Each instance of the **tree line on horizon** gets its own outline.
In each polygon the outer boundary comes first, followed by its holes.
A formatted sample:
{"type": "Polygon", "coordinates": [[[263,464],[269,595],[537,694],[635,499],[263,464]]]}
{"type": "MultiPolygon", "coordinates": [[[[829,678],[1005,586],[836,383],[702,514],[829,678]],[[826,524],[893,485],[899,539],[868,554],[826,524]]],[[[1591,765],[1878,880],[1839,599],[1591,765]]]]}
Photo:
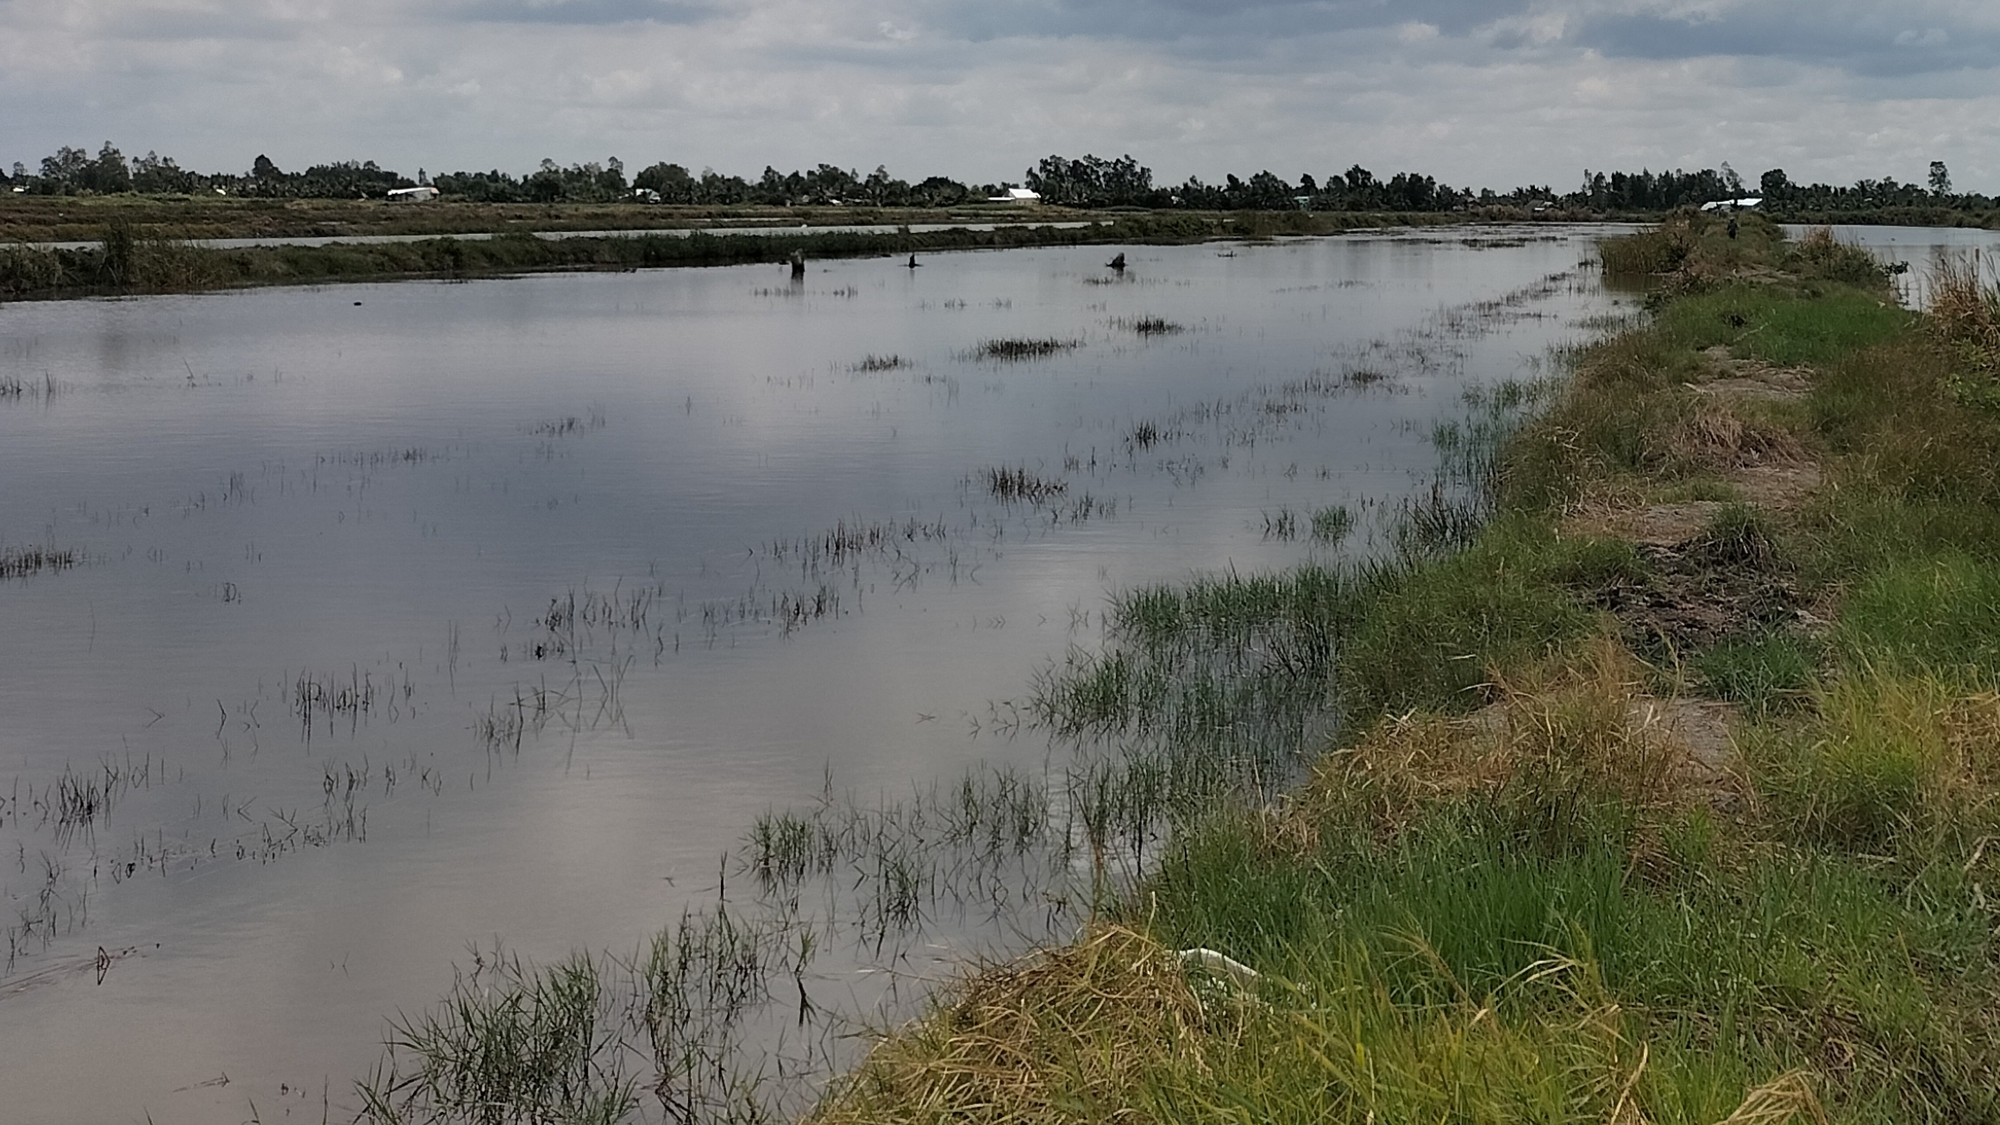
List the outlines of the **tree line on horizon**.
{"type": "Polygon", "coordinates": [[[1210,184],[1194,176],[1179,185],[1156,184],[1152,170],[1128,155],[1116,158],[1047,156],[1026,171],[1021,183],[971,184],[936,174],[911,184],[879,167],[866,175],[827,164],[785,174],[768,165],[756,180],[661,161],[628,177],[619,158],[561,166],[549,159],[519,177],[497,169],[408,176],[370,161],[337,161],[287,173],[261,153],[246,173],[197,172],[152,151],[129,159],[107,140],[93,158],[86,148],[63,146],[32,170],[20,161],[0,175],[0,185],[15,191],[47,195],[221,195],[271,199],[380,199],[394,189],[429,185],[450,198],[493,203],[601,203],[640,200],[686,205],[948,207],[988,198],[1024,185],[1048,203],[1079,208],[1440,212],[1491,207],[1557,208],[1603,214],[1650,213],[1757,194],[1774,210],[1818,213],[1927,208],[1990,210],[1995,201],[1983,195],[1954,193],[1945,164],[1932,162],[1926,185],[1865,178],[1850,186],[1793,183],[1781,168],[1764,172],[1753,189],[1726,162],[1719,169],[1585,173],[1580,189],[1565,193],[1537,184],[1501,191],[1455,187],[1418,172],[1399,172],[1383,180],[1359,164],[1319,179],[1308,172],[1292,182],[1267,170],[1210,184]]]}

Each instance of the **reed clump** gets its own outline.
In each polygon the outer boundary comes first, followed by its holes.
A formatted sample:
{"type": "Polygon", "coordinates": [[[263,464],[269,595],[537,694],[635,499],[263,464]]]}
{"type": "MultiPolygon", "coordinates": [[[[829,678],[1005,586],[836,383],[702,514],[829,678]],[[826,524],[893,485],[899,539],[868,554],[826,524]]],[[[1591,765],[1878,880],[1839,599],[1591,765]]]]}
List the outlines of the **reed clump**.
{"type": "Polygon", "coordinates": [[[1323,508],[1312,513],[1310,521],[1310,537],[1315,544],[1330,546],[1337,545],[1347,537],[1354,525],[1354,517],[1346,506],[1335,505],[1323,508]]]}
{"type": "Polygon", "coordinates": [[[0,579],[23,578],[46,571],[59,572],[78,565],[79,557],[74,549],[40,545],[27,545],[13,548],[0,548],[0,579]]]}
{"type": "Polygon", "coordinates": [[[1884,264],[1863,248],[1839,240],[1829,226],[1812,227],[1793,245],[1790,266],[1803,277],[1864,286],[1878,283],[1887,275],[1884,264]]]}
{"type": "Polygon", "coordinates": [[[218,255],[163,229],[138,227],[118,216],[106,223],[98,247],[48,248],[19,245],[0,247],[0,300],[110,293],[114,294],[178,292],[214,287],[225,280],[218,255]]]}
{"type": "Polygon", "coordinates": [[[1030,471],[1023,466],[1015,467],[998,466],[984,469],[979,477],[989,494],[1002,501],[1020,501],[1032,504],[1039,504],[1067,493],[1068,483],[1058,478],[1046,478],[1030,471]]]}
{"type": "Polygon", "coordinates": [[[448,999],[421,1014],[399,1020],[392,1029],[386,1058],[374,1074],[356,1086],[363,1105],[358,1120],[384,1125],[424,1122],[464,1122],[470,1125],[535,1125],[545,1122],[610,1125],[625,1119],[638,1103],[634,1081],[626,1072],[627,1058],[618,1034],[620,1015],[603,980],[604,966],[582,955],[540,969],[498,949],[475,956],[475,969],[458,976],[448,999]]]}
{"type": "Polygon", "coordinates": [[[1148,315],[1132,318],[1115,318],[1112,323],[1114,327],[1145,337],[1178,334],[1186,331],[1185,326],[1161,317],[1148,315]]]}
{"type": "Polygon", "coordinates": [[[1963,401],[1991,410],[2000,409],[2000,286],[1983,271],[1979,256],[1944,257],[1936,264],[1930,282],[1927,322],[1931,334],[1955,365],[1950,384],[1953,394],[1963,401]]]}
{"type": "Polygon", "coordinates": [[[876,355],[871,353],[858,362],[852,365],[850,369],[857,373],[874,373],[895,370],[912,366],[912,362],[898,354],[876,355]]]}
{"type": "Polygon", "coordinates": [[[974,360],[1013,361],[1048,358],[1081,346],[1081,340],[1050,338],[997,338],[982,341],[973,348],[969,354],[974,360]]]}

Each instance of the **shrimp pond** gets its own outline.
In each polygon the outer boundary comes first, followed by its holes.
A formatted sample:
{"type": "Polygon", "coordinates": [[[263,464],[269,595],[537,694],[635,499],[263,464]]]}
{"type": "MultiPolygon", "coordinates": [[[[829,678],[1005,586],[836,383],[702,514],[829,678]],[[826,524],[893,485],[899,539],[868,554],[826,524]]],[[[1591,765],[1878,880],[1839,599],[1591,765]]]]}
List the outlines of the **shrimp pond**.
{"type": "Polygon", "coordinates": [[[1069,248],[815,262],[801,284],[776,265],[0,305],[0,1104],[11,1121],[353,1120],[389,1037],[483,975],[594,953],[605,967],[600,1062],[633,1084],[638,1120],[685,1119],[751,1094],[720,1072],[759,1051],[760,1096],[793,1109],[864,1043],[852,1030],[905,1017],[954,965],[1074,934],[1083,905],[1073,885],[1142,864],[1150,830],[1129,815],[1117,849],[1086,799],[1096,755],[1046,705],[1062,670],[1101,647],[1111,595],[1200,573],[1254,573],[1379,551],[1398,514],[1455,486],[1438,473],[1467,426],[1494,424],[1560,348],[1592,338],[1632,309],[1597,281],[1593,227],[1471,228],[1175,247],[1069,248]],[[636,1017],[612,978],[658,981],[666,946],[678,949],[677,1002],[636,1017]]]}

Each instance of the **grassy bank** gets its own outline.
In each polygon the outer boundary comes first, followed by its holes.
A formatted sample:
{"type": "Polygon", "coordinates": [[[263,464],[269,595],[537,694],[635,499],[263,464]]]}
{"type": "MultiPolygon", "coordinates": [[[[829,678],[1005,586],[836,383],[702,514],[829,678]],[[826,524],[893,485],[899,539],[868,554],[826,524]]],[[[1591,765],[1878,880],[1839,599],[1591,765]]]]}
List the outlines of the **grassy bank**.
{"type": "Polygon", "coordinates": [[[1732,241],[1717,223],[1680,215],[1653,232],[1605,245],[1606,271],[1642,276],[1656,295],[1649,323],[1586,350],[1532,422],[1500,444],[1483,492],[1407,512],[1399,548],[1375,564],[1135,591],[1118,602],[1104,651],[1054,671],[1043,695],[1054,722],[1251,756],[1292,711],[1338,714],[1343,725],[1312,743],[1309,776],[1283,796],[1186,805],[1162,866],[1132,895],[1107,904],[1078,944],[980,972],[938,998],[933,1014],[887,1038],[817,1111],[819,1121],[2000,1121],[2000,899],[2000,438],[2000,296],[1961,273],[1927,316],[1899,310],[1867,256],[1819,235],[1792,246],[1755,219],[1732,241]]]}
{"type": "MultiPolygon", "coordinates": [[[[252,286],[432,278],[463,279],[546,271],[605,270],[784,262],[796,251],[811,259],[869,257],[931,251],[1092,244],[1160,244],[1331,233],[1388,226],[1436,225],[1467,221],[1466,215],[1263,212],[1223,213],[1157,212],[1105,214],[1006,211],[962,215],[855,212],[803,216],[828,223],[1038,222],[1044,225],[888,233],[815,232],[808,227],[780,234],[732,234],[725,228],[687,232],[690,219],[632,207],[611,215],[587,209],[540,219],[478,218],[490,209],[471,206],[468,215],[436,220],[438,237],[406,242],[209,248],[190,240],[199,237],[235,237],[273,225],[261,211],[195,225],[203,232],[222,226],[229,235],[192,234],[186,226],[140,221],[108,202],[85,228],[97,245],[62,249],[0,243],[0,301],[187,292],[252,286]],[[628,228],[636,233],[604,237],[542,238],[536,232],[628,228]],[[497,237],[469,239],[450,235],[497,230],[497,237]],[[1064,228],[1049,224],[1087,219],[1094,225],[1064,228]],[[658,228],[636,225],[650,215],[658,228]]],[[[801,214],[731,213],[730,220],[801,222],[801,214]]],[[[413,220],[383,224],[392,228],[424,224],[413,220]]],[[[366,233],[412,233],[400,228],[366,233]]],[[[324,232],[325,222],[304,226],[324,232]]]]}

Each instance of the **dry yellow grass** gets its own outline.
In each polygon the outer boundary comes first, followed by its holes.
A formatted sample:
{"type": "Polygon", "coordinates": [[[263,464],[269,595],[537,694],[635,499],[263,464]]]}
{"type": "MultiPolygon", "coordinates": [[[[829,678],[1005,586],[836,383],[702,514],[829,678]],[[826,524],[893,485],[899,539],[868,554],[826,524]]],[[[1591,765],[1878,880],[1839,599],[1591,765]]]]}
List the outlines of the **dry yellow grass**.
{"type": "Polygon", "coordinates": [[[1259,817],[1271,844],[1303,854],[1317,848],[1320,826],[1361,820],[1386,839],[1430,808],[1474,795],[1498,796],[1517,789],[1574,791],[1614,799],[1649,816],[1684,808],[1738,787],[1726,734],[1714,718],[1694,716],[1676,700],[1657,698],[1649,689],[1649,672],[1615,638],[1600,635],[1576,659],[1553,662],[1514,677],[1497,677],[1501,701],[1465,719],[1416,714],[1389,718],[1352,746],[1335,750],[1318,762],[1305,786],[1259,817]]]}
{"type": "Polygon", "coordinates": [[[1104,926],[1079,943],[984,969],[969,977],[932,1016],[883,1041],[813,1119],[825,1125],[870,1121],[1048,1122],[1157,1120],[1136,1106],[1137,1092],[1160,1071],[1199,1075],[1210,1073],[1208,1055],[1239,1038],[1245,1006],[1199,996],[1178,960],[1156,942],[1122,926],[1104,926]]]}

